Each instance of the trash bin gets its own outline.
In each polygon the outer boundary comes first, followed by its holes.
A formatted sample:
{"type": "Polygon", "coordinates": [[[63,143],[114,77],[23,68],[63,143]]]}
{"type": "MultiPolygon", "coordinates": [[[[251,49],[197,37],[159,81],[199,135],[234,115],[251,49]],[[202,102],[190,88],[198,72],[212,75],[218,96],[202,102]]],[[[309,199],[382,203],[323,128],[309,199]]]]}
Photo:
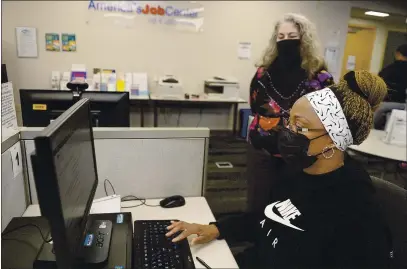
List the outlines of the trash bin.
{"type": "Polygon", "coordinates": [[[248,123],[249,121],[249,117],[251,114],[251,109],[240,109],[240,135],[242,138],[246,138],[247,134],[248,123]]]}

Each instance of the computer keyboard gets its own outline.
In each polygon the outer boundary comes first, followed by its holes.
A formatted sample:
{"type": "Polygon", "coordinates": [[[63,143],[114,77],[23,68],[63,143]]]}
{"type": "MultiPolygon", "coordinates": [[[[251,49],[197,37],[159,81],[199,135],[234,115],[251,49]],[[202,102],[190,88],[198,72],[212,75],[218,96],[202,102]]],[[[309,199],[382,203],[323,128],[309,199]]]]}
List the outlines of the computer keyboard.
{"type": "Polygon", "coordinates": [[[146,221],[134,221],[134,240],[133,249],[134,253],[133,260],[133,268],[138,269],[195,269],[193,260],[188,242],[186,239],[176,243],[170,241],[180,233],[178,233],[170,237],[166,237],[165,234],[169,231],[165,228],[171,224],[170,220],[148,220],[146,221]]]}

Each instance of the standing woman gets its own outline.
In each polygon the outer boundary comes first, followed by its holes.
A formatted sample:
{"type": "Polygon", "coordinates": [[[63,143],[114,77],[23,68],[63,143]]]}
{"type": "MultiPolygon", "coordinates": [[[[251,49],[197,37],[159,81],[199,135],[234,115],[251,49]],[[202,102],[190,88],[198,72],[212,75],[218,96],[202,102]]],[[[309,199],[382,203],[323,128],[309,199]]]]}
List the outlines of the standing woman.
{"type": "Polygon", "coordinates": [[[293,104],[302,96],[312,91],[322,89],[334,83],[332,77],[326,70],[323,59],[321,56],[315,26],[304,16],[297,14],[286,14],[276,24],[269,44],[261,61],[257,66],[258,70],[252,80],[250,88],[250,104],[254,119],[250,127],[249,138],[247,170],[248,190],[248,211],[254,211],[263,210],[268,201],[272,186],[281,175],[286,165],[278,154],[275,128],[286,124],[289,118],[289,112],[293,104]]]}

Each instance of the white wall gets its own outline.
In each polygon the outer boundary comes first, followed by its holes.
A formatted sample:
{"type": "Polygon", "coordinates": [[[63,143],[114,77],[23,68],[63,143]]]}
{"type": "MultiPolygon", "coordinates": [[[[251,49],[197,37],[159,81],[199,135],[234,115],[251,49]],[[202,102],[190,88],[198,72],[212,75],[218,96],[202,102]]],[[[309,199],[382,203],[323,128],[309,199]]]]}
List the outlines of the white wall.
{"type": "Polygon", "coordinates": [[[378,74],[382,68],[383,56],[385,50],[387,39],[388,31],[393,30],[402,31],[407,32],[407,26],[403,28],[400,26],[388,25],[382,22],[370,20],[366,20],[357,18],[352,18],[349,20],[349,24],[365,26],[372,26],[376,28],[376,36],[373,49],[370,69],[370,73],[371,72],[378,74]]]}
{"type": "MultiPolygon", "coordinates": [[[[201,1],[204,8],[204,31],[200,33],[181,32],[140,21],[136,28],[127,29],[112,23],[103,17],[103,13],[96,15],[87,10],[88,1],[4,1],[3,6],[2,23],[2,48],[3,62],[8,64],[9,77],[14,83],[16,91],[21,88],[50,88],[50,77],[52,69],[63,71],[69,69],[72,63],[85,63],[90,72],[94,67],[115,68],[119,71],[148,71],[151,86],[153,77],[168,73],[176,74],[183,82],[186,91],[193,93],[202,92],[204,79],[214,75],[230,75],[238,78],[241,84],[241,97],[248,100],[250,82],[255,70],[254,65],[267,45],[275,21],[285,12],[300,12],[316,23],[320,37],[324,46],[333,36],[332,32],[337,32],[336,41],[341,49],[342,55],[346,37],[346,32],[350,11],[350,3],[345,1],[201,1]],[[15,28],[19,26],[36,27],[38,32],[39,57],[35,59],[16,58],[15,28]],[[48,32],[62,32],[77,33],[77,52],[46,52],[44,36],[48,32]],[[237,60],[237,45],[239,41],[252,41],[252,60],[237,60]]],[[[219,129],[229,122],[226,115],[213,114],[204,114],[201,125],[219,129]]],[[[199,116],[195,114],[187,117],[196,123],[199,116]]],[[[341,60],[339,59],[337,67],[340,71],[341,60]]],[[[19,102],[18,93],[15,99],[19,102]]]]}

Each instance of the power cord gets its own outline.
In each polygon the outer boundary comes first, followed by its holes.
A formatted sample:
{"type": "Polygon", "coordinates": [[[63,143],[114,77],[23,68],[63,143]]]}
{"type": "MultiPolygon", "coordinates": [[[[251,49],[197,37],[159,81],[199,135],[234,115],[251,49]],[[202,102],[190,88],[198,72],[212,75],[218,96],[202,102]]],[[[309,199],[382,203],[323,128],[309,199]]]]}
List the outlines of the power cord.
{"type": "Polygon", "coordinates": [[[113,194],[116,195],[115,189],[114,188],[111,182],[109,181],[111,180],[105,179],[104,182],[104,188],[106,196],[109,196],[107,190],[106,185],[107,181],[111,187],[113,191],[113,194]]]}
{"type": "Polygon", "coordinates": [[[8,231],[3,233],[2,235],[2,239],[9,240],[15,240],[12,238],[3,238],[4,236],[13,232],[21,229],[27,227],[35,227],[40,233],[42,238],[45,243],[48,243],[52,241],[52,236],[50,239],[46,239],[42,232],[40,227],[34,224],[24,224],[26,225],[19,226],[8,231]]]}
{"type": "MultiPolygon", "coordinates": [[[[140,198],[136,196],[132,195],[128,195],[121,198],[121,202],[135,201],[139,201],[141,203],[136,205],[130,206],[121,206],[121,208],[133,208],[138,207],[144,205],[144,206],[153,207],[157,207],[161,205],[150,205],[146,203],[146,199],[144,198],[140,198]]],[[[114,195],[116,195],[116,193],[113,185],[111,182],[111,181],[106,178],[104,181],[104,188],[106,196],[109,196],[108,191],[107,193],[106,183],[109,183],[113,191],[114,195]]]]}

